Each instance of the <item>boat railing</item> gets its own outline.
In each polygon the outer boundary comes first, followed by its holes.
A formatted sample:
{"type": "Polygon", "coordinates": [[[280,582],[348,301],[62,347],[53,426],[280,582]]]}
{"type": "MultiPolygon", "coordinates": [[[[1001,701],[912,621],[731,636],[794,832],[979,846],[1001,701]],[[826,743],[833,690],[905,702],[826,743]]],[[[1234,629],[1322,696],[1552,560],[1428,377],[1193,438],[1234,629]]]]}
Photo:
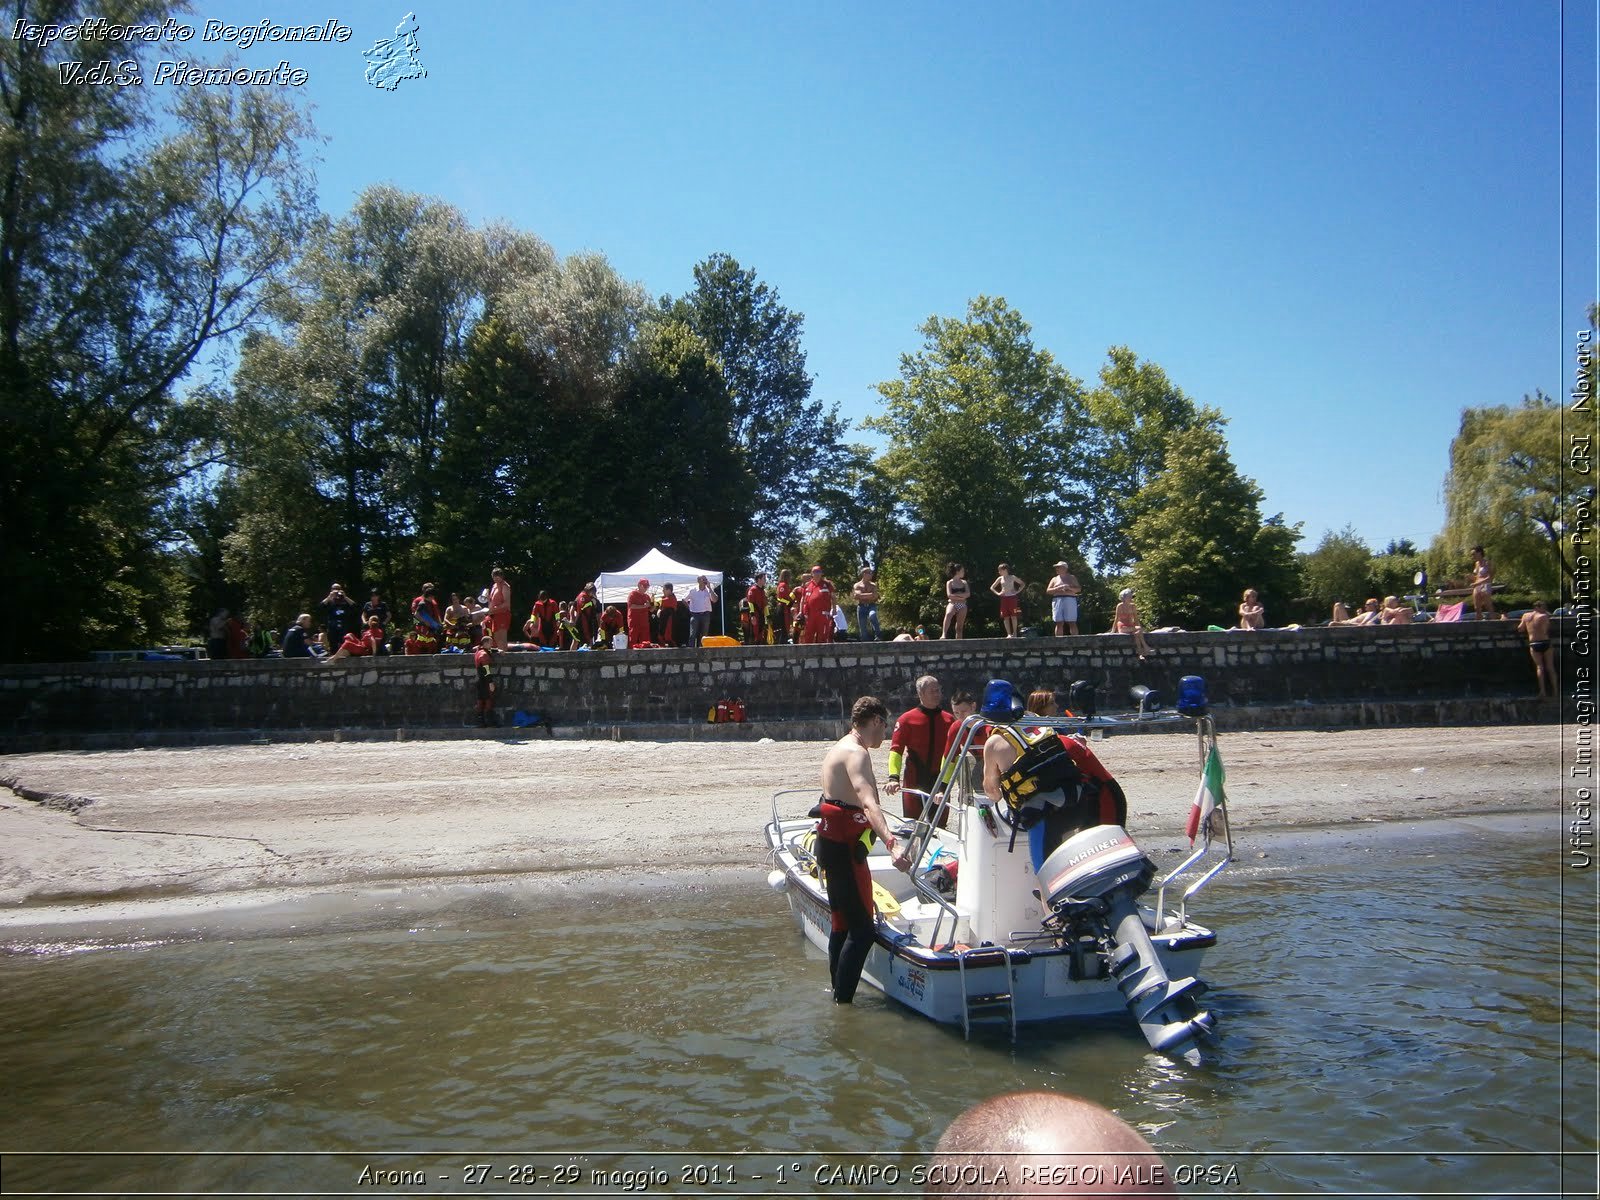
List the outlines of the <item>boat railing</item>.
{"type": "MultiPolygon", "coordinates": [[[[1226,802],[1218,805],[1197,832],[1200,844],[1196,849],[1164,876],[1157,884],[1155,911],[1158,924],[1167,922],[1167,891],[1176,887],[1184,876],[1194,870],[1200,870],[1199,875],[1186,885],[1178,898],[1174,917],[1179,924],[1187,922],[1187,901],[1231,864],[1234,850],[1226,802]]],[[[1199,753],[1202,775],[1209,755],[1216,743],[1215,726],[1210,716],[1198,718],[1199,753]]]]}

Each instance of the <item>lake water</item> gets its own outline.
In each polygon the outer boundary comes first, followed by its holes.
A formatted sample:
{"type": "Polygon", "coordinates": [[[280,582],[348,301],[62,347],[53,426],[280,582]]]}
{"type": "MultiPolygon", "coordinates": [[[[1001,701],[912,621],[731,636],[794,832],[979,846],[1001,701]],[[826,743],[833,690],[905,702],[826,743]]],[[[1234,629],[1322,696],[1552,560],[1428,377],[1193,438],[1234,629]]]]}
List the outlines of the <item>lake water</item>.
{"type": "Polygon", "coordinates": [[[826,968],[756,870],[661,886],[436,888],[369,894],[339,911],[292,910],[224,932],[125,927],[112,935],[13,939],[0,963],[0,1165],[5,1193],[215,1192],[326,1195],[369,1193],[814,1195],[919,1194],[914,1169],[953,1115],[987,1094],[1026,1086],[1064,1089],[1101,1102],[1147,1133],[1189,1194],[1504,1195],[1593,1194],[1595,1175],[1594,876],[1564,873],[1557,829],[1511,820],[1392,828],[1379,837],[1303,836],[1243,847],[1243,863],[1200,897],[1194,912],[1221,937],[1204,968],[1221,1031],[1204,1067],[1186,1068],[1151,1054],[1129,1022],[963,1038],[863,990],[854,1009],[835,1010],[826,993],[826,968]]]}

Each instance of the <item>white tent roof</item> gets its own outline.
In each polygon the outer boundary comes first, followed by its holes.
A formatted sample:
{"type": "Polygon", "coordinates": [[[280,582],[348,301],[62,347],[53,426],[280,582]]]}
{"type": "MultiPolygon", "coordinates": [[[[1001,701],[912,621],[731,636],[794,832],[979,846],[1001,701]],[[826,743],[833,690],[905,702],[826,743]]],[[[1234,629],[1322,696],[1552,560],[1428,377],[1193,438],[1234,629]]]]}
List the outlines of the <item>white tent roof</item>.
{"type": "Polygon", "coordinates": [[[723,581],[723,573],[676,562],[659,548],[653,548],[633,565],[617,571],[603,572],[598,576],[599,598],[601,604],[624,604],[640,578],[649,579],[651,593],[659,595],[663,583],[672,583],[676,594],[682,599],[688,589],[696,585],[700,576],[705,575],[713,587],[720,587],[723,581]]]}

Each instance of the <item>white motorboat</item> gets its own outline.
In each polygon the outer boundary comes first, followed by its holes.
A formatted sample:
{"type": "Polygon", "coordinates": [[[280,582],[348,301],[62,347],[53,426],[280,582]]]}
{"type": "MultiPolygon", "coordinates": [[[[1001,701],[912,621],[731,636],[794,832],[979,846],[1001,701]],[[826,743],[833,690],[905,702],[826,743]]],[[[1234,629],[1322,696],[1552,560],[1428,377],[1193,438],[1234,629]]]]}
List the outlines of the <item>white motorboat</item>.
{"type": "MultiPolygon", "coordinates": [[[[862,978],[881,992],[936,1021],[960,1025],[967,1034],[978,1023],[1008,1024],[1013,1039],[1019,1022],[1062,1021],[1129,1011],[1154,1049],[1198,1064],[1200,1038],[1211,1031],[1214,1018],[1195,1003],[1206,986],[1196,975],[1217,935],[1188,917],[1187,902],[1231,862],[1234,845],[1222,796],[1198,828],[1194,851],[1158,881],[1155,866],[1120,825],[1099,824],[1070,834],[1034,870],[1025,809],[987,797],[969,750],[997,726],[978,715],[964,719],[944,775],[948,785],[927,798],[922,819],[896,830],[897,840],[909,835],[914,870],[898,871],[880,843],[869,854],[876,910],[876,936],[862,978]]],[[[788,896],[792,913],[807,939],[826,952],[831,927],[827,898],[811,849],[816,820],[795,812],[816,801],[815,791],[778,791],[766,834],[774,867],[768,882],[788,896]]],[[[1036,739],[1046,729],[1078,742],[1163,725],[1189,725],[1197,732],[1203,797],[1209,762],[1215,762],[1215,731],[1202,698],[1191,712],[1044,718],[1025,715],[1005,724],[1036,739]]]]}

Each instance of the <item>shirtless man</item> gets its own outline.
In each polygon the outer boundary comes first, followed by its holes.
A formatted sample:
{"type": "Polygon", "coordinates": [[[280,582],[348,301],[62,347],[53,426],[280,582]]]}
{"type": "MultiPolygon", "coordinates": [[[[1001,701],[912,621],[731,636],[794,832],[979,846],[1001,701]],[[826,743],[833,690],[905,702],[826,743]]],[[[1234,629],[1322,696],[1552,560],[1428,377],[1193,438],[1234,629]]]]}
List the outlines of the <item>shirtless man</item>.
{"type": "Polygon", "coordinates": [[[878,618],[878,604],[880,595],[873,567],[864,567],[852,588],[852,596],[856,605],[858,633],[861,641],[877,641],[881,633],[878,618]]]}
{"type": "Polygon", "coordinates": [[[1012,574],[1008,563],[999,563],[998,576],[990,586],[990,591],[1000,598],[1000,614],[1007,638],[1019,637],[1020,613],[1020,595],[1026,586],[1023,580],[1012,574]]]}
{"type": "Polygon", "coordinates": [[[1535,665],[1540,699],[1556,699],[1557,688],[1554,657],[1550,639],[1550,614],[1545,600],[1536,600],[1532,609],[1523,615],[1519,623],[1519,630],[1528,640],[1529,651],[1535,665]]]}
{"type": "Polygon", "coordinates": [[[1055,573],[1046,588],[1046,594],[1051,598],[1056,638],[1069,633],[1074,636],[1078,635],[1078,598],[1082,589],[1064,560],[1055,564],[1055,573]]]}
{"type": "Polygon", "coordinates": [[[850,1004],[874,940],[875,926],[871,874],[866,862],[869,831],[883,841],[897,870],[908,871],[911,863],[890,831],[880,808],[870,752],[880,747],[889,731],[887,707],[875,697],[863,696],[852,705],[851,730],[826,753],[820,772],[821,797],[814,850],[827,890],[832,921],[829,942],[830,975],[836,1004],[850,1004]]]}
{"type": "Polygon", "coordinates": [[[1476,546],[1471,549],[1474,558],[1471,596],[1475,617],[1481,620],[1497,616],[1494,606],[1492,588],[1494,574],[1492,566],[1482,546],[1476,546]]]}
{"type": "Polygon", "coordinates": [[[484,635],[489,639],[494,650],[503,652],[507,649],[511,616],[511,591],[504,572],[496,567],[491,573],[492,581],[487,604],[488,613],[484,623],[484,635]]]}

